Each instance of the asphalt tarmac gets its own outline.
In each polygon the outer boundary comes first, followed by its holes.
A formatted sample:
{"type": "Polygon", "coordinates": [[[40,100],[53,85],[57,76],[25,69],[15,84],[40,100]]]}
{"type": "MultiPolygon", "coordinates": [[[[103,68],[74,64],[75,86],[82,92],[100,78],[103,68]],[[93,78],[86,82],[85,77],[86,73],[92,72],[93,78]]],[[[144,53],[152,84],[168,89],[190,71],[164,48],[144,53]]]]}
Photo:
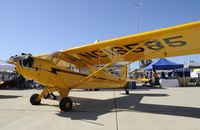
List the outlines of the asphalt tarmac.
{"type": "Polygon", "coordinates": [[[74,102],[74,106],[72,112],[60,112],[58,105],[58,101],[52,100],[42,100],[42,104],[38,106],[32,106],[29,102],[30,96],[34,93],[40,93],[40,90],[0,90],[0,130],[76,130],[129,130],[133,129],[138,130],[200,130],[200,87],[188,87],[183,88],[171,88],[155,89],[147,88],[131,90],[129,95],[125,95],[123,90],[112,89],[106,90],[106,89],[99,91],[88,91],[74,90],[70,92],[70,97],[74,102]]]}

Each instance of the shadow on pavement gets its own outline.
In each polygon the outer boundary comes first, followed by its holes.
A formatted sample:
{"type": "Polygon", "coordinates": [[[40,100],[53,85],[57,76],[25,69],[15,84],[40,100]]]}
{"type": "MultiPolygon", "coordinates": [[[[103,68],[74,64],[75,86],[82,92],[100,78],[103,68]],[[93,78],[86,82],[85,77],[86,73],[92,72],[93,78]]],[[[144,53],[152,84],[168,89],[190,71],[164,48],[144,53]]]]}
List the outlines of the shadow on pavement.
{"type": "Polygon", "coordinates": [[[117,108],[117,112],[126,111],[132,111],[149,113],[158,114],[171,115],[176,116],[180,116],[196,118],[200,118],[200,108],[187,107],[175,106],[164,105],[148,104],[140,103],[143,97],[147,96],[156,97],[170,96],[166,94],[131,94],[126,96],[115,98],[104,100],[95,99],[81,98],[72,97],[72,99],[75,103],[76,104],[73,108],[73,112],[63,112],[57,113],[57,115],[63,117],[67,118],[71,118],[73,120],[97,120],[98,116],[109,113],[116,112],[116,108],[117,108]]]}
{"type": "Polygon", "coordinates": [[[0,95],[0,99],[5,99],[14,98],[18,98],[23,96],[19,96],[9,95],[0,95]]]}

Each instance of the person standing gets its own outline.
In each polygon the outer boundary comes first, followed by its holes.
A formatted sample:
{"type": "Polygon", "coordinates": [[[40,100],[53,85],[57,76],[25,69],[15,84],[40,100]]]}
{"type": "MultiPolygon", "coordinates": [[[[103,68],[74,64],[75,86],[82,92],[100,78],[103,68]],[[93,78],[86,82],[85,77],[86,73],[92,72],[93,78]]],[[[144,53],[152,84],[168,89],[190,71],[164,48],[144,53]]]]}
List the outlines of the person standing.
{"type": "Polygon", "coordinates": [[[153,81],[154,85],[159,85],[159,78],[156,72],[156,70],[153,70],[153,81]]]}

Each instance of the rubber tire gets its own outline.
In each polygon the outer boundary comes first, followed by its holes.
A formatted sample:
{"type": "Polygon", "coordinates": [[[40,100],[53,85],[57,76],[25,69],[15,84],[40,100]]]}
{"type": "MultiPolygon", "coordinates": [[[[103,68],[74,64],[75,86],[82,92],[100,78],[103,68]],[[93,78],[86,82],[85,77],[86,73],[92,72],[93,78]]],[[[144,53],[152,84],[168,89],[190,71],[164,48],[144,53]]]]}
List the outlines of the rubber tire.
{"type": "Polygon", "coordinates": [[[42,100],[37,100],[39,101],[35,100],[38,98],[39,94],[33,94],[30,98],[30,103],[33,105],[39,105],[41,101],[42,100]]]}
{"type": "Polygon", "coordinates": [[[125,90],[126,95],[129,95],[129,90],[125,90]]]}
{"type": "Polygon", "coordinates": [[[73,103],[71,99],[67,97],[65,97],[61,99],[59,103],[59,106],[60,110],[66,112],[71,110],[73,105],[73,103]]]}

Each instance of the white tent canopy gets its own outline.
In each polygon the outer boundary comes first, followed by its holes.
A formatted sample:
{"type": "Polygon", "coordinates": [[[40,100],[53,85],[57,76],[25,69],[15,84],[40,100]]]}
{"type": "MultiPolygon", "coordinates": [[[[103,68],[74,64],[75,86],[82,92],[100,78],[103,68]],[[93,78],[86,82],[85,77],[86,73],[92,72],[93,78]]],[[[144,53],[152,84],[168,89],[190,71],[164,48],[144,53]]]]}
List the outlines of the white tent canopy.
{"type": "Polygon", "coordinates": [[[192,69],[196,68],[200,68],[200,62],[191,61],[191,62],[185,64],[184,67],[187,68],[194,68],[192,69]]]}

